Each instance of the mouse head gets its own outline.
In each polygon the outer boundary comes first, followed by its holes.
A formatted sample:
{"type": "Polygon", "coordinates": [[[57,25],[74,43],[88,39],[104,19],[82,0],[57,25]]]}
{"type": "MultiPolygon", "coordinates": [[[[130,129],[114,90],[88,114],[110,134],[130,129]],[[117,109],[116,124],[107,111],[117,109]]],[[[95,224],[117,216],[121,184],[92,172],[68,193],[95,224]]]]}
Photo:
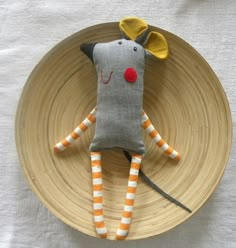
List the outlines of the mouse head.
{"type": "Polygon", "coordinates": [[[104,43],[98,43],[82,44],[81,49],[90,59],[95,64],[97,69],[98,77],[103,85],[108,85],[115,81],[118,87],[125,83],[133,84],[137,82],[143,85],[143,77],[145,60],[145,56],[153,56],[158,59],[166,59],[168,56],[168,45],[163,35],[157,32],[149,30],[147,24],[144,20],[134,17],[123,18],[119,23],[119,27],[122,35],[122,39],[104,43]]]}

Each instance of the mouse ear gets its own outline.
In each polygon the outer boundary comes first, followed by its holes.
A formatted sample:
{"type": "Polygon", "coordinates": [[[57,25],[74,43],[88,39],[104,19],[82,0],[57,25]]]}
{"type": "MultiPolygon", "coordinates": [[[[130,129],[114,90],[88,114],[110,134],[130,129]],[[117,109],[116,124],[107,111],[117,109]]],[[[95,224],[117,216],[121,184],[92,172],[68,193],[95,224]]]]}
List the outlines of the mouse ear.
{"type": "Polygon", "coordinates": [[[128,38],[132,40],[136,40],[137,36],[138,37],[146,31],[147,31],[148,27],[148,25],[145,20],[135,17],[127,17],[119,21],[119,27],[122,33],[128,38]]]}
{"type": "Polygon", "coordinates": [[[161,34],[157,32],[153,31],[151,31],[148,35],[143,45],[147,52],[148,53],[152,54],[154,56],[159,59],[166,59],[168,56],[168,45],[166,40],[165,37],[161,34]]]}

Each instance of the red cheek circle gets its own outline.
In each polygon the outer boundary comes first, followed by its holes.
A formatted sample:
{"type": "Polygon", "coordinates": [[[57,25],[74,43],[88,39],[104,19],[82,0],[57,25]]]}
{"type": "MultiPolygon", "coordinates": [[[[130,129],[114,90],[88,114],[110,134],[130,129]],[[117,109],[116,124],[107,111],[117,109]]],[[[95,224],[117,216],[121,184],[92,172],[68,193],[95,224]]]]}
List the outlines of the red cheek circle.
{"type": "Polygon", "coordinates": [[[136,70],[133,68],[127,68],[124,73],[124,76],[125,80],[129,82],[129,83],[133,83],[136,82],[138,76],[136,70]]]}

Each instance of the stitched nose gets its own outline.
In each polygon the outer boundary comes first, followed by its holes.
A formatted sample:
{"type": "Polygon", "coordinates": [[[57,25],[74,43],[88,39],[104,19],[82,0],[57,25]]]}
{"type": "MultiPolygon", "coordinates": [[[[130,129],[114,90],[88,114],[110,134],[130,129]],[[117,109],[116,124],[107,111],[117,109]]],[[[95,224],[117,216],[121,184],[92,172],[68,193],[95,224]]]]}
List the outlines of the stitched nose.
{"type": "Polygon", "coordinates": [[[132,83],[136,82],[138,75],[135,69],[131,67],[129,68],[127,68],[124,73],[124,77],[127,82],[132,83]]]}

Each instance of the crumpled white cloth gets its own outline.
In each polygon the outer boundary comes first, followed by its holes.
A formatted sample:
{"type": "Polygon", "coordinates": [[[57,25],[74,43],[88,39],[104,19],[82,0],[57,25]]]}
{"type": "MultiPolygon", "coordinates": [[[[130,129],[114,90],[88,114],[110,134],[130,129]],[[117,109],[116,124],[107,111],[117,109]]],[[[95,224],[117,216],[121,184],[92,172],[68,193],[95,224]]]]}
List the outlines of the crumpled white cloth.
{"type": "Polygon", "coordinates": [[[46,0],[0,0],[0,248],[64,247],[77,248],[87,247],[92,248],[121,247],[178,248],[182,247],[193,248],[236,248],[236,189],[235,185],[236,171],[235,161],[236,157],[235,136],[233,140],[233,146],[229,163],[224,176],[217,190],[206,204],[188,221],[163,235],[143,240],[124,242],[114,242],[93,238],[74,230],[63,223],[55,217],[46,209],[32,192],[25,179],[17,157],[14,138],[14,125],[16,109],[20,94],[25,82],[31,71],[46,52],[63,39],[81,29],[98,23],[116,21],[127,15],[134,15],[145,18],[148,23],[165,29],[180,36],[196,48],[210,64],[219,77],[226,92],[231,106],[234,128],[236,121],[236,5],[236,0],[181,0],[177,1],[169,0],[164,1],[156,0],[142,1],[144,0],[128,1],[114,0],[86,1],[46,0]]]}

